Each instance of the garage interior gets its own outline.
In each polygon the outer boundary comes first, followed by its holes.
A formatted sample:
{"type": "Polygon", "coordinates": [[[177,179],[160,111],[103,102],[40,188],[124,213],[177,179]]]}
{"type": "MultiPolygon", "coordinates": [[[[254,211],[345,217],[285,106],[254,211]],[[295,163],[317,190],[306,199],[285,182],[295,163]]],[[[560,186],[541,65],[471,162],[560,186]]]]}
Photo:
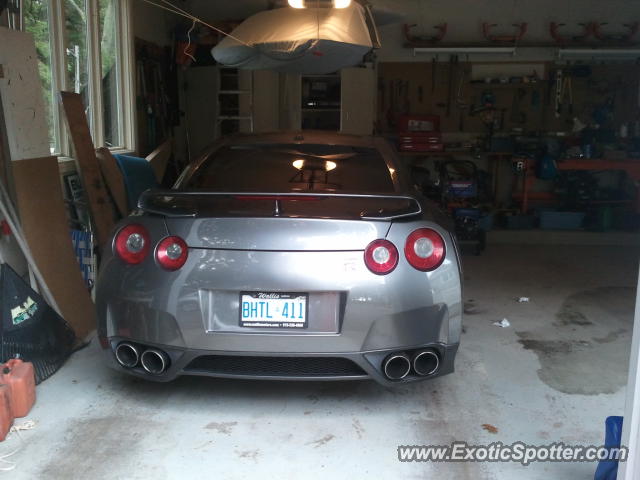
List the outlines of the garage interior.
{"type": "MultiPolygon", "coordinates": [[[[5,191],[0,197],[0,258],[62,318],[78,339],[55,373],[37,385],[35,406],[0,445],[0,468],[13,478],[198,478],[215,475],[225,478],[310,478],[380,476],[507,479],[594,478],[597,462],[537,462],[526,467],[514,462],[399,462],[399,445],[446,445],[452,442],[603,445],[607,416],[625,416],[625,429],[638,400],[627,383],[638,371],[632,347],[640,246],[640,5],[630,0],[575,0],[526,2],[521,0],[371,0],[363,3],[370,44],[351,62],[352,51],[318,46],[310,59],[341,66],[329,72],[288,71],[273,57],[237,65],[221,63],[213,48],[231,40],[250,17],[277,9],[336,10],[333,0],[238,0],[229,3],[192,0],[0,0],[0,181],[5,191]],[[95,331],[94,283],[99,275],[100,253],[117,221],[135,210],[139,194],[149,188],[170,188],[186,166],[214,141],[237,133],[336,131],[346,135],[385,136],[412,177],[418,191],[440,205],[453,222],[462,254],[464,316],[455,374],[390,388],[371,382],[273,382],[184,376],[170,383],[147,382],[106,368],[95,331]]],[[[636,478],[634,430],[625,431],[631,459],[618,478],[636,478]]],[[[266,32],[276,36],[291,25],[266,24],[266,32]]]]}

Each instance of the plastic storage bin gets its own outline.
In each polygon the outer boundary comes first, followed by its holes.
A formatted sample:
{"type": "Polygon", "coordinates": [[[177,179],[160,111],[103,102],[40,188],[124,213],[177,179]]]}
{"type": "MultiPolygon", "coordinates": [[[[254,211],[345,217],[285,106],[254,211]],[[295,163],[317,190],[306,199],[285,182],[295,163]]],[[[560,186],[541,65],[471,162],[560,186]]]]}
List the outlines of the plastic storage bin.
{"type": "Polygon", "coordinates": [[[540,213],[540,228],[547,230],[577,230],[581,228],[585,216],[585,212],[562,212],[544,211],[540,213]]]}
{"type": "Polygon", "coordinates": [[[494,221],[494,216],[491,212],[480,217],[479,222],[479,228],[485,231],[489,231],[493,229],[494,221]]]}

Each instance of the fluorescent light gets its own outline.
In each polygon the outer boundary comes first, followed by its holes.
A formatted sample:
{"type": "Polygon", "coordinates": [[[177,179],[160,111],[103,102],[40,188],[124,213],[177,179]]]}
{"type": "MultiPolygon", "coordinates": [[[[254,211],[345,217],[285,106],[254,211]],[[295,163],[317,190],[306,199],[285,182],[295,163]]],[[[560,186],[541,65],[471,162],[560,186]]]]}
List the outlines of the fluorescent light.
{"type": "Polygon", "coordinates": [[[419,53],[434,54],[493,54],[500,55],[502,54],[511,55],[515,54],[516,47],[419,47],[413,49],[414,56],[419,53]]]}
{"type": "Polygon", "coordinates": [[[288,0],[288,4],[293,8],[300,9],[305,8],[305,4],[304,0],[288,0]]]}
{"type": "Polygon", "coordinates": [[[351,2],[351,0],[334,0],[334,7],[338,9],[346,8],[350,6],[351,2]]]}
{"type": "Polygon", "coordinates": [[[640,57],[640,49],[618,48],[620,49],[582,49],[578,48],[572,49],[563,48],[558,50],[558,58],[627,58],[635,58],[640,57]]]}

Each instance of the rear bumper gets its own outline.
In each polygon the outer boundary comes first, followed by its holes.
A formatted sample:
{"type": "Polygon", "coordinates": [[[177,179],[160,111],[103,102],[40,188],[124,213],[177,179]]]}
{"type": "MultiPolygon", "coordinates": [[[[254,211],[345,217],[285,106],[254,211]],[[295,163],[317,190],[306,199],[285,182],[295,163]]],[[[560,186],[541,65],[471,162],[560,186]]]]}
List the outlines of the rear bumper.
{"type": "Polygon", "coordinates": [[[101,343],[107,363],[111,368],[145,379],[160,382],[172,381],[179,376],[185,375],[266,380],[304,380],[323,381],[372,379],[384,386],[393,386],[428,379],[454,372],[454,361],[458,346],[435,343],[372,351],[330,353],[285,353],[218,351],[178,348],[173,346],[135,342],[131,342],[142,351],[149,348],[154,348],[165,352],[169,360],[169,366],[162,374],[156,375],[149,374],[139,365],[132,368],[126,368],[120,365],[116,359],[114,350],[122,342],[129,342],[128,338],[116,337],[106,338],[100,337],[101,343]],[[405,352],[410,356],[415,352],[425,349],[433,349],[441,359],[437,371],[430,375],[424,376],[417,375],[413,370],[404,379],[391,381],[384,375],[382,365],[385,358],[392,353],[405,352]]]}

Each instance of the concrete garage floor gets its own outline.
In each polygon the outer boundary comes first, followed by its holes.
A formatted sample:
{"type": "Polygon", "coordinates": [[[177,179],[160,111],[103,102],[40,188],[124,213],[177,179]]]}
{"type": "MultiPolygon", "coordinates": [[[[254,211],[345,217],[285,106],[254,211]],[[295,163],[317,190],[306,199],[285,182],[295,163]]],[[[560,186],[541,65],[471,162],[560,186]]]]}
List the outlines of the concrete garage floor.
{"type": "MultiPolygon", "coordinates": [[[[518,464],[483,463],[435,464],[397,462],[398,444],[447,444],[456,439],[474,444],[491,442],[545,444],[561,441],[570,444],[602,444],[605,416],[623,412],[637,270],[638,250],[618,247],[544,247],[495,245],[479,257],[464,257],[468,316],[454,375],[395,389],[384,389],[371,382],[335,383],[249,382],[186,377],[168,385],[143,382],[108,370],[101,364],[95,343],[74,355],[62,370],[38,387],[37,405],[28,418],[38,422],[34,429],[21,433],[26,443],[12,458],[18,463],[10,478],[83,478],[223,478],[227,479],[354,478],[559,479],[593,478],[595,463],[545,463],[523,467],[518,464]],[[506,317],[512,323],[510,328],[498,328],[491,323],[506,317]],[[482,428],[485,423],[496,427],[496,434],[482,428]],[[517,303],[519,296],[531,297],[530,303],[517,303]]],[[[14,434],[0,446],[3,453],[21,445],[14,434]]]]}

